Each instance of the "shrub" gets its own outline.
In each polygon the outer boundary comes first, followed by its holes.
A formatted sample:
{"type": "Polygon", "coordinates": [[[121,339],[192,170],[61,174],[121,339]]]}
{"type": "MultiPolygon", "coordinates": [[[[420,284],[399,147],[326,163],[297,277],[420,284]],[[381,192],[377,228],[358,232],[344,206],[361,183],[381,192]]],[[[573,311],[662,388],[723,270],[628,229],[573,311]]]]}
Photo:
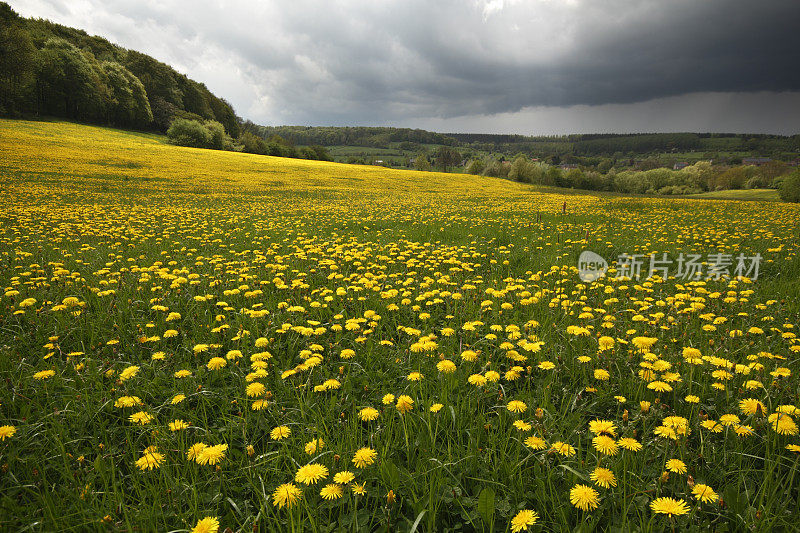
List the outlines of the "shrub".
{"type": "Polygon", "coordinates": [[[232,139],[227,134],[222,124],[216,121],[207,121],[202,125],[209,133],[209,144],[207,147],[220,150],[231,150],[233,147],[232,139]]]}
{"type": "Polygon", "coordinates": [[[471,161],[467,166],[466,171],[469,174],[480,175],[484,171],[485,165],[482,159],[476,158],[471,161]]]}
{"type": "Polygon", "coordinates": [[[232,139],[226,132],[222,124],[216,121],[209,121],[201,122],[197,120],[182,118],[175,118],[171,124],[167,132],[167,136],[170,143],[182,146],[217,149],[222,150],[232,150],[234,146],[232,139]]]}
{"type": "Polygon", "coordinates": [[[243,151],[250,153],[263,155],[267,153],[267,147],[264,140],[250,132],[244,132],[239,138],[239,142],[241,142],[243,146],[243,151]]]}
{"type": "Polygon", "coordinates": [[[784,178],[779,189],[779,194],[781,199],[788,202],[800,202],[800,170],[796,170],[784,178]]]}
{"type": "Polygon", "coordinates": [[[167,132],[167,136],[170,143],[178,145],[201,148],[210,147],[212,139],[211,132],[202,124],[198,121],[180,118],[176,118],[171,124],[167,132]]]}

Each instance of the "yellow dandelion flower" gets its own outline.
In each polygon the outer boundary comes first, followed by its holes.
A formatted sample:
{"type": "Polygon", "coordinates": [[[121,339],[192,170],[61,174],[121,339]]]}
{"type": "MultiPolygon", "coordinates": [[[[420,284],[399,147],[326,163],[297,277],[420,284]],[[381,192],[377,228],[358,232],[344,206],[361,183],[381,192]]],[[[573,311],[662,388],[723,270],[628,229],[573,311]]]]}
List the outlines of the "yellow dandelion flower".
{"type": "Polygon", "coordinates": [[[737,415],[731,414],[725,414],[719,417],[719,421],[722,425],[727,427],[732,425],[739,424],[741,420],[737,415]]]}
{"type": "Polygon", "coordinates": [[[198,464],[205,465],[213,465],[217,464],[225,458],[225,452],[228,448],[228,444],[218,444],[220,445],[206,446],[200,450],[195,459],[198,464]]]}
{"type": "Polygon", "coordinates": [[[174,421],[169,423],[169,429],[174,432],[181,430],[186,429],[189,427],[189,423],[179,419],[177,419],[174,421]]]}
{"type": "Polygon", "coordinates": [[[590,478],[597,485],[604,488],[617,487],[617,481],[614,474],[610,469],[598,467],[590,474],[590,478]]]}
{"type": "Polygon", "coordinates": [[[787,414],[781,413],[774,413],[769,415],[768,420],[771,423],[773,430],[782,435],[798,435],[798,427],[792,418],[792,417],[787,414]]]}
{"type": "Polygon", "coordinates": [[[610,378],[610,374],[607,370],[603,369],[595,369],[594,372],[594,378],[597,380],[604,381],[608,381],[610,378]]]}
{"type": "Polygon", "coordinates": [[[745,415],[750,416],[754,415],[758,413],[762,414],[766,413],[766,408],[764,404],[759,400],[752,398],[747,398],[739,401],[739,408],[741,412],[745,415]]]}
{"type": "Polygon", "coordinates": [[[266,388],[262,383],[258,382],[253,382],[248,384],[245,392],[248,397],[257,397],[263,395],[266,390],[266,388]]]}
{"type": "Polygon", "coordinates": [[[636,452],[640,451],[643,447],[643,445],[635,439],[627,437],[622,437],[617,442],[619,446],[626,450],[636,452]]]}
{"type": "Polygon", "coordinates": [[[480,374],[473,374],[468,377],[468,383],[474,386],[479,387],[484,387],[487,382],[487,378],[480,374]]]}
{"type": "Polygon", "coordinates": [[[257,411],[261,410],[267,407],[269,402],[265,399],[259,399],[252,402],[251,407],[252,410],[257,411]]]}
{"type": "Polygon", "coordinates": [[[660,437],[667,438],[674,440],[678,440],[678,435],[674,427],[666,426],[666,425],[657,426],[654,430],[654,434],[660,437]]]}
{"type": "Polygon", "coordinates": [[[137,467],[141,470],[152,470],[161,466],[165,460],[163,455],[156,451],[155,447],[150,447],[144,451],[144,453],[142,457],[136,461],[137,467]]]}
{"type": "Polygon", "coordinates": [[[718,433],[723,432],[724,428],[721,424],[716,421],[709,419],[701,422],[701,427],[711,431],[714,433],[718,433]]]}
{"type": "Polygon", "coordinates": [[[647,388],[653,390],[657,392],[670,392],[673,390],[672,386],[665,382],[661,381],[653,381],[647,384],[647,388]]]}
{"type": "Polygon", "coordinates": [[[219,528],[219,520],[215,517],[205,517],[197,522],[191,533],[217,533],[219,528]]]}
{"type": "Polygon", "coordinates": [[[508,410],[513,413],[523,413],[527,410],[527,406],[524,402],[517,400],[512,400],[506,406],[508,410]]]}
{"type": "Polygon", "coordinates": [[[325,446],[323,439],[317,438],[318,439],[313,439],[307,443],[306,443],[304,448],[307,455],[312,455],[325,446]]]}
{"type": "Polygon", "coordinates": [[[17,431],[15,426],[11,425],[4,425],[0,427],[0,441],[2,441],[13,436],[17,431]]]}
{"type": "Polygon", "coordinates": [[[599,493],[589,485],[579,484],[573,487],[570,491],[570,501],[575,507],[584,511],[592,510],[597,508],[599,504],[599,493]]]}
{"type": "Polygon", "coordinates": [[[325,478],[330,474],[326,466],[316,463],[311,463],[301,467],[298,470],[295,477],[295,482],[306,484],[306,485],[315,484],[319,481],[325,478]]]}
{"type": "Polygon", "coordinates": [[[699,500],[704,503],[715,503],[719,498],[718,494],[710,487],[707,485],[698,483],[692,488],[692,492],[693,496],[699,500]]]}
{"type": "Polygon", "coordinates": [[[513,426],[517,429],[524,432],[530,431],[532,428],[531,424],[525,422],[521,420],[518,420],[514,421],[513,426]]]}
{"type": "Polygon", "coordinates": [[[333,483],[335,484],[328,484],[320,490],[320,496],[326,500],[332,500],[341,498],[343,494],[343,490],[341,485],[333,483]]]}
{"type": "Polygon", "coordinates": [[[171,404],[175,405],[181,402],[187,398],[184,394],[176,394],[171,400],[171,404]]]}
{"type": "Polygon", "coordinates": [[[401,395],[397,400],[396,407],[398,411],[402,414],[411,411],[414,403],[413,399],[406,395],[401,395]]]}
{"type": "Polygon", "coordinates": [[[666,461],[665,468],[671,472],[682,474],[686,473],[686,465],[683,461],[676,459],[671,459],[666,461]]]}
{"type": "Polygon", "coordinates": [[[618,445],[616,441],[611,437],[605,434],[594,437],[592,440],[593,445],[597,451],[606,455],[616,455],[618,451],[618,445]]]}
{"type": "Polygon", "coordinates": [[[539,517],[535,511],[525,509],[520,511],[512,518],[511,525],[511,532],[516,533],[522,531],[527,531],[529,527],[535,524],[539,517]]]}
{"type": "Polygon", "coordinates": [[[614,347],[615,341],[613,337],[606,336],[602,336],[598,339],[599,349],[601,351],[606,351],[611,349],[614,347]]]}
{"type": "Polygon", "coordinates": [[[466,350],[461,353],[460,356],[463,360],[468,362],[472,362],[476,361],[477,357],[477,353],[471,350],[466,350]]]}
{"type": "Polygon", "coordinates": [[[226,366],[227,363],[225,359],[221,357],[215,357],[208,361],[206,366],[210,370],[218,370],[226,366]]]}
{"type": "Polygon", "coordinates": [[[196,461],[199,456],[200,452],[208,446],[204,442],[199,442],[192,445],[187,451],[187,459],[196,461]]]}
{"type": "Polygon", "coordinates": [[[658,514],[666,514],[671,517],[688,514],[689,508],[686,502],[680,499],[675,499],[667,497],[661,497],[651,502],[650,506],[653,511],[658,514]]]}
{"type": "Polygon", "coordinates": [[[120,373],[119,378],[122,382],[132,378],[137,375],[140,368],[141,367],[133,365],[127,367],[120,373]]]}
{"type": "Polygon", "coordinates": [[[561,441],[555,441],[551,446],[551,450],[560,454],[561,455],[568,457],[574,456],[576,452],[575,448],[568,444],[561,441]]]}
{"type": "Polygon", "coordinates": [[[290,508],[298,501],[302,494],[301,489],[292,483],[285,483],[276,488],[272,495],[273,504],[279,508],[287,507],[290,508]]]}
{"type": "Polygon", "coordinates": [[[531,436],[526,438],[524,442],[525,446],[526,446],[534,450],[544,450],[547,446],[545,440],[537,436],[531,436]]]}
{"type": "Polygon", "coordinates": [[[437,363],[437,370],[442,373],[447,374],[452,373],[456,371],[456,365],[451,360],[445,359],[437,363]]]}
{"type": "Polygon", "coordinates": [[[363,447],[356,451],[352,460],[352,463],[358,468],[362,469],[374,463],[377,456],[377,452],[371,448],[367,447],[363,447]]]}
{"type": "Polygon", "coordinates": [[[595,419],[589,423],[589,430],[596,435],[607,434],[612,436],[616,436],[616,431],[617,427],[615,425],[612,421],[606,420],[595,419]]]}
{"type": "Polygon", "coordinates": [[[371,407],[367,407],[361,409],[358,414],[359,418],[363,421],[372,421],[376,420],[379,416],[379,411],[371,407]]]}
{"type": "Polygon", "coordinates": [[[137,396],[121,396],[115,401],[114,406],[118,408],[122,408],[129,407],[138,406],[143,404],[142,400],[137,396]]]}
{"type": "Polygon", "coordinates": [[[277,441],[282,440],[288,437],[291,433],[290,428],[284,425],[276,427],[271,430],[270,435],[271,439],[277,441]]]}
{"type": "Polygon", "coordinates": [[[333,482],[339,484],[347,484],[351,482],[355,479],[355,475],[349,471],[341,471],[334,475],[333,482]]]}
{"type": "Polygon", "coordinates": [[[149,423],[153,420],[153,416],[145,411],[140,411],[129,416],[129,420],[134,423],[141,425],[145,425],[149,423]]]}

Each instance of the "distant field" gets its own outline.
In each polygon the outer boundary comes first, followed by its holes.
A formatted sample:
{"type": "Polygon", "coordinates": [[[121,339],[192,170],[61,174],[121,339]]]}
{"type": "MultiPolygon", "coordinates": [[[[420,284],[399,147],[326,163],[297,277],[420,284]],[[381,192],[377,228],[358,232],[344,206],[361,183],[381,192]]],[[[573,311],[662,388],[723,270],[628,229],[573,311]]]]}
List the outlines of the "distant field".
{"type": "Polygon", "coordinates": [[[768,201],[781,201],[776,189],[746,189],[744,190],[727,190],[710,192],[685,196],[689,198],[726,199],[727,200],[745,200],[768,201]]]}
{"type": "Polygon", "coordinates": [[[9,531],[199,531],[218,522],[220,531],[519,531],[773,531],[794,531],[800,517],[800,396],[799,206],[770,201],[766,191],[725,191],[763,196],[750,202],[621,196],[537,188],[505,180],[459,174],[426,173],[170,146],[161,137],[67,123],[0,120],[0,458],[0,527],[9,531]],[[577,258],[588,249],[609,263],[606,277],[580,279],[577,258]],[[640,273],[616,261],[631,253],[640,273]]]}

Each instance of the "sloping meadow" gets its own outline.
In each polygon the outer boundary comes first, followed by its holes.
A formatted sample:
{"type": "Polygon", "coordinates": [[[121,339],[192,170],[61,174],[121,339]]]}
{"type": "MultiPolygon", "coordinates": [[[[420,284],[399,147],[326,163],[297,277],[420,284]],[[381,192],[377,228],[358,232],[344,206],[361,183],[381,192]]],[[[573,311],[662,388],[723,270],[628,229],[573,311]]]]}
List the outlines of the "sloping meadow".
{"type": "Polygon", "coordinates": [[[798,392],[799,208],[783,204],[562,194],[484,177],[402,171],[169,146],[160,137],[64,123],[0,121],[0,378],[0,523],[14,530],[287,530],[516,531],[598,527],[660,531],[674,528],[791,529],[798,519],[798,392]],[[578,255],[592,250],[609,264],[602,277],[586,278],[578,255]]]}

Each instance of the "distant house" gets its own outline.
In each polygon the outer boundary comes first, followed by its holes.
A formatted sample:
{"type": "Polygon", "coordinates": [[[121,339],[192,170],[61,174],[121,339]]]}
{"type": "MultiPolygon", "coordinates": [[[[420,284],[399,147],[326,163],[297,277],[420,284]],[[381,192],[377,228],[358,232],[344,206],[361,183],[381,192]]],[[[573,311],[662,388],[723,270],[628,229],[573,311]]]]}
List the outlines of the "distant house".
{"type": "Polygon", "coordinates": [[[563,170],[568,170],[577,169],[579,165],[575,164],[562,164],[558,166],[563,170]]]}
{"type": "Polygon", "coordinates": [[[742,158],[742,165],[761,166],[773,160],[770,158],[754,157],[752,158],[742,158]]]}
{"type": "Polygon", "coordinates": [[[680,170],[689,166],[689,163],[687,162],[676,162],[673,167],[673,170],[680,170]]]}

